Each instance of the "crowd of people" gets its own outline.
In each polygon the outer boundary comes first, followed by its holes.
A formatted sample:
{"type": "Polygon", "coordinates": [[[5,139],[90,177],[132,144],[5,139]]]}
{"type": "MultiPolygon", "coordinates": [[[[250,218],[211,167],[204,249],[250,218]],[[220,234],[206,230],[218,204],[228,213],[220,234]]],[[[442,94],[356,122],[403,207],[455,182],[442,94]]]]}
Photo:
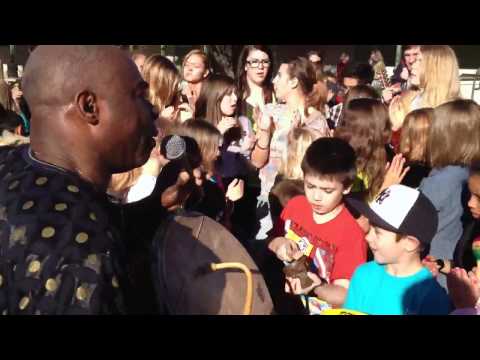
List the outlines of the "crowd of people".
{"type": "Polygon", "coordinates": [[[238,59],[235,79],[213,71],[208,54],[197,48],[189,52],[178,67],[163,55],[129,52],[114,46],[77,46],[39,46],[30,54],[20,83],[0,83],[0,312],[5,315],[24,314],[166,314],[165,289],[158,285],[154,249],[163,220],[181,212],[202,214],[223,225],[252,257],[265,281],[273,303],[273,314],[329,314],[341,309],[343,313],[378,315],[423,315],[478,314],[480,310],[480,226],[480,105],[461,97],[458,62],[454,51],[448,45],[403,45],[403,58],[390,78],[381,51],[373,48],[369,60],[353,63],[348,53],[342,53],[336,66],[326,66],[324,53],[316,51],[275,64],[272,50],[266,45],[244,45],[238,59]]]}

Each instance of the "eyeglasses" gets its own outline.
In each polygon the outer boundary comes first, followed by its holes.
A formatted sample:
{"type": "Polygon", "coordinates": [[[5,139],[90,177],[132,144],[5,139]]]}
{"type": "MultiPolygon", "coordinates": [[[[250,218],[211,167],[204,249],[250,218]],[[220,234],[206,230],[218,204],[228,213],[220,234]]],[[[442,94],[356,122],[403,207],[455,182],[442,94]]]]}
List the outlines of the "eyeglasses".
{"type": "Polygon", "coordinates": [[[250,67],[254,68],[258,68],[260,64],[262,64],[264,68],[270,66],[270,60],[261,60],[255,59],[253,60],[247,60],[246,62],[250,67]]]}

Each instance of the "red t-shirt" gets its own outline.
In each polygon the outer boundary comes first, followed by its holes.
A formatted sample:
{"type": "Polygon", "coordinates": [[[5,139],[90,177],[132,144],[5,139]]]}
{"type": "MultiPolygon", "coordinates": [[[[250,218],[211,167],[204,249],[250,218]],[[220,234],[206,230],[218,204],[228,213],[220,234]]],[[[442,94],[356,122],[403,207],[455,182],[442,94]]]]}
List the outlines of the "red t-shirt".
{"type": "Polygon", "coordinates": [[[306,238],[313,248],[309,255],[313,262],[320,276],[331,282],[338,279],[350,279],[358,266],[366,262],[367,256],[367,246],[364,234],[361,228],[345,206],[336,217],[327,223],[319,224],[315,223],[311,206],[305,196],[301,195],[293,198],[288,202],[284,209],[276,226],[276,232],[281,236],[286,233],[285,224],[297,235],[302,238],[306,238]]]}

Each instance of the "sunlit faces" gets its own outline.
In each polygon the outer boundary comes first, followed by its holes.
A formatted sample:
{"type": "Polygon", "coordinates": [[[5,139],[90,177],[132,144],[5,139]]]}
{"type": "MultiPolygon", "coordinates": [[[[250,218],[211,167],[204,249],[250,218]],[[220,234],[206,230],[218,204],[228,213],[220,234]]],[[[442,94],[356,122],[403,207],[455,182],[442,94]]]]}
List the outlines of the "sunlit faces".
{"type": "Polygon", "coordinates": [[[468,202],[468,206],[472,215],[473,219],[480,219],[480,175],[476,174],[470,176],[468,183],[469,190],[471,194],[470,198],[468,202]]]}
{"type": "Polygon", "coordinates": [[[229,117],[234,115],[236,110],[238,97],[237,96],[233,88],[228,93],[224,95],[221,101],[220,105],[220,109],[223,116],[227,116],[229,117]]]}
{"type": "Polygon", "coordinates": [[[397,241],[397,234],[393,232],[371,225],[370,225],[366,236],[366,240],[374,256],[375,261],[380,264],[392,264],[397,263],[398,259],[401,257],[405,250],[404,239],[397,241]]]}
{"type": "Polygon", "coordinates": [[[209,75],[209,71],[206,67],[203,57],[197,54],[193,54],[186,60],[183,69],[183,76],[186,81],[190,83],[197,83],[202,81],[209,75]]]}
{"type": "Polygon", "coordinates": [[[420,54],[420,47],[414,47],[409,49],[404,52],[404,60],[407,67],[409,71],[412,71],[412,66],[415,62],[420,54]]]}
{"type": "Polygon", "coordinates": [[[276,97],[281,101],[286,101],[287,98],[292,89],[292,85],[290,76],[288,72],[288,64],[285,63],[280,65],[277,74],[273,80],[274,89],[276,97]]]}
{"type": "Polygon", "coordinates": [[[346,77],[343,80],[343,85],[347,88],[352,88],[358,85],[359,85],[359,80],[358,78],[346,77]]]}
{"type": "Polygon", "coordinates": [[[261,86],[267,77],[271,62],[271,60],[268,55],[268,54],[260,50],[253,50],[249,52],[246,61],[245,68],[246,76],[249,81],[261,86]]]}
{"type": "Polygon", "coordinates": [[[321,177],[307,174],[304,178],[304,182],[305,196],[312,207],[313,213],[320,215],[325,215],[336,209],[342,202],[343,196],[349,193],[350,189],[345,189],[344,185],[336,179],[329,177],[321,177]]]}

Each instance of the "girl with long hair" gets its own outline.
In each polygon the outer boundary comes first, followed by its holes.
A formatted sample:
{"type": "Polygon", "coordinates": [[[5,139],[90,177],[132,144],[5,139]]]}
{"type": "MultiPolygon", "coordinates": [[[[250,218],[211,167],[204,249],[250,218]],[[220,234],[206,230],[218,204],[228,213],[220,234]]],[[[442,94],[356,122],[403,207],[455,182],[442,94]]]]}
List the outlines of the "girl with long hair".
{"type": "Polygon", "coordinates": [[[273,69],[273,54],[270,48],[265,45],[245,45],[240,53],[237,67],[236,78],[239,97],[239,114],[248,117],[253,122],[253,110],[257,107],[261,109],[267,104],[274,102],[272,81],[273,69]]]}
{"type": "Polygon", "coordinates": [[[446,45],[422,45],[420,48],[420,53],[412,67],[411,81],[412,85],[417,86],[419,90],[416,92],[416,96],[411,100],[409,111],[425,107],[434,108],[446,102],[460,98],[460,88],[458,60],[452,48],[446,45]]]}
{"type": "Polygon", "coordinates": [[[193,113],[195,110],[195,104],[201,92],[202,86],[205,81],[211,73],[210,67],[211,68],[208,56],[206,53],[199,49],[193,49],[185,56],[182,65],[182,75],[184,81],[182,91],[182,95],[186,98],[181,102],[187,102],[193,113]]]}
{"type": "Polygon", "coordinates": [[[387,153],[384,145],[388,143],[391,133],[390,124],[386,107],[380,101],[373,99],[357,99],[351,101],[348,107],[345,111],[342,124],[336,128],[335,136],[346,141],[352,146],[356,153],[357,157],[356,163],[357,173],[357,178],[352,188],[352,192],[357,193],[363,193],[368,200],[372,200],[381,190],[385,175],[385,170],[387,166],[387,153]]]}

